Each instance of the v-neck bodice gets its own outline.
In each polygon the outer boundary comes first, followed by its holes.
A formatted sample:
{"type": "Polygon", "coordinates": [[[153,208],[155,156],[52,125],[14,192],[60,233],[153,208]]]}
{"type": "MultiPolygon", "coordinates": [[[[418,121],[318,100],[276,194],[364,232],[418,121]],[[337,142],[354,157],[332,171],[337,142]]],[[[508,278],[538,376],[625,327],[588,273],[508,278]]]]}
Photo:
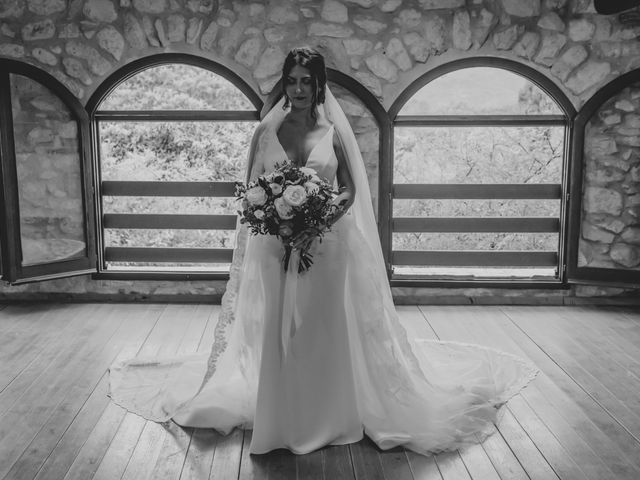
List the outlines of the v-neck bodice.
{"type": "MultiPolygon", "coordinates": [[[[333,148],[333,134],[334,128],[332,124],[328,130],[319,141],[315,144],[311,150],[304,166],[316,170],[319,177],[325,179],[332,184],[334,183],[338,165],[337,157],[333,148]]],[[[269,140],[266,145],[265,172],[273,171],[276,165],[285,162],[293,162],[288,157],[277,136],[277,131],[275,128],[269,136],[269,140]]]]}

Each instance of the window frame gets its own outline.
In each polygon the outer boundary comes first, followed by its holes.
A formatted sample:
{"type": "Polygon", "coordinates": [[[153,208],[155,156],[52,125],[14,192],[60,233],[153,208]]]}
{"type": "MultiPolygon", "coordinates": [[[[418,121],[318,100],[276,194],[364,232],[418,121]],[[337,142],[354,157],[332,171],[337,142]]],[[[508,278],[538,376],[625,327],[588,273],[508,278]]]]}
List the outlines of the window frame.
{"type": "MultiPolygon", "coordinates": [[[[542,288],[569,288],[566,279],[566,241],[568,217],[567,205],[568,173],[575,109],[565,94],[548,78],[533,68],[514,61],[496,57],[476,57],[452,61],[434,68],[411,83],[392,104],[388,112],[391,124],[391,141],[393,142],[396,126],[440,126],[447,125],[466,126],[563,125],[565,131],[560,200],[558,260],[558,278],[553,280],[521,279],[516,280],[491,277],[472,279],[448,279],[422,275],[401,275],[390,273],[391,285],[406,287],[433,287],[542,288]],[[486,67],[502,69],[521,76],[533,83],[553,99],[564,114],[558,115],[537,115],[530,120],[524,119],[525,115],[489,115],[481,116],[453,115],[414,115],[400,116],[399,112],[421,88],[437,78],[457,70],[475,67],[486,67]]],[[[393,209],[394,190],[393,177],[393,160],[394,151],[392,145],[390,159],[386,166],[384,182],[388,189],[385,196],[388,200],[389,217],[382,234],[382,242],[392,259],[393,209]]],[[[388,268],[393,267],[389,262],[388,268]]]]}
{"type": "Polygon", "coordinates": [[[90,153],[89,118],[81,103],[63,84],[50,74],[32,65],[15,60],[0,59],[0,144],[0,225],[3,229],[0,233],[0,253],[2,257],[2,279],[12,284],[20,284],[92,273],[96,272],[95,227],[95,218],[93,214],[93,174],[90,153]],[[26,266],[21,265],[22,249],[19,202],[19,190],[14,137],[10,74],[19,75],[30,79],[46,88],[67,106],[78,126],[78,152],[83,208],[83,225],[85,238],[86,252],[84,256],[66,260],[54,260],[26,266]]]}
{"type": "MultiPolygon", "coordinates": [[[[154,196],[154,186],[150,183],[169,183],[167,182],[132,182],[128,191],[121,189],[127,185],[116,185],[130,182],[103,182],[101,177],[99,125],[101,121],[259,121],[263,102],[259,94],[238,74],[222,64],[198,56],[176,53],[164,53],[141,58],[128,64],[107,77],[96,90],[87,103],[86,108],[89,114],[92,134],[92,144],[96,191],[96,235],[98,262],[97,271],[92,277],[96,279],[131,280],[225,280],[229,278],[228,272],[186,271],[163,271],[161,266],[157,271],[130,270],[122,271],[106,269],[106,253],[104,243],[105,216],[103,212],[103,186],[121,194],[139,191],[142,196],[154,196]],[[226,79],[242,92],[254,106],[256,110],[237,111],[221,110],[163,110],[99,111],[98,106],[109,94],[129,78],[147,69],[169,64],[182,64],[202,68],[226,79]]],[[[197,187],[204,196],[233,196],[234,182],[176,182],[171,186],[172,196],[191,196],[188,187],[197,187]]],[[[197,253],[195,248],[177,249],[173,253],[189,256],[207,255],[231,261],[232,249],[204,249],[197,253]]],[[[109,221],[130,221],[127,219],[111,216],[109,221]]],[[[139,253],[144,255],[144,249],[149,253],[153,247],[140,247],[139,253]]],[[[223,224],[229,223],[230,218],[219,218],[223,224]]],[[[169,215],[161,221],[173,222],[169,215]]],[[[156,255],[162,254],[158,249],[156,255]]],[[[135,253],[135,249],[128,252],[135,253]]]]}
{"type": "Polygon", "coordinates": [[[618,94],[626,88],[640,82],[640,67],[627,73],[613,80],[602,87],[585,103],[577,114],[574,123],[574,133],[572,141],[572,149],[573,153],[570,168],[570,190],[577,193],[569,197],[569,238],[567,256],[567,281],[576,284],[601,285],[617,287],[640,287],[640,270],[629,270],[610,268],[582,267],[578,266],[579,243],[582,219],[582,194],[584,167],[584,149],[585,129],[591,119],[607,101],[618,94]]]}

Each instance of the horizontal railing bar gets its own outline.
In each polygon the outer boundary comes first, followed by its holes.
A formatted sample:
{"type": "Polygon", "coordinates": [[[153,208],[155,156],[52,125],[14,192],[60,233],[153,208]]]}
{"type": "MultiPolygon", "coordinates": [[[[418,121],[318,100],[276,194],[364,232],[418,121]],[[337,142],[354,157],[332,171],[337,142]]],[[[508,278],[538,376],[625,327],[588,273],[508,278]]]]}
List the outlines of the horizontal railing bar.
{"type": "Polygon", "coordinates": [[[394,126],[407,127],[407,126],[422,127],[431,127],[454,126],[462,127],[467,126],[519,126],[564,126],[569,122],[563,115],[450,115],[398,115],[394,121],[394,126]]]}
{"type": "Polygon", "coordinates": [[[392,220],[393,232],[525,232],[529,233],[538,232],[559,232],[560,228],[559,218],[539,217],[421,217],[399,217],[392,220]]]}
{"type": "Polygon", "coordinates": [[[558,262],[557,252],[534,251],[410,251],[402,250],[392,252],[393,265],[430,266],[463,266],[490,267],[497,266],[514,267],[537,266],[556,266],[558,262]]]}
{"type": "Polygon", "coordinates": [[[235,230],[237,222],[237,215],[231,215],[162,214],[105,214],[103,217],[103,227],[109,229],[188,229],[211,230],[235,230]]]}
{"type": "Polygon", "coordinates": [[[105,260],[109,262],[143,262],[176,263],[188,262],[199,263],[227,263],[232,261],[233,249],[180,248],[114,247],[105,247],[105,260]]]}
{"type": "Polygon", "coordinates": [[[178,110],[174,111],[170,110],[120,110],[116,111],[106,110],[101,111],[97,111],[94,115],[97,120],[106,121],[254,121],[259,120],[259,112],[251,110],[244,111],[232,110],[212,110],[192,111],[178,110]]]}
{"type": "Polygon", "coordinates": [[[562,194],[562,188],[560,184],[393,184],[393,199],[560,199],[562,194]]]}
{"type": "Polygon", "coordinates": [[[183,182],[177,181],[173,182],[157,181],[103,181],[101,185],[101,193],[105,196],[149,196],[172,197],[229,197],[234,196],[236,186],[235,182],[183,182]]]}

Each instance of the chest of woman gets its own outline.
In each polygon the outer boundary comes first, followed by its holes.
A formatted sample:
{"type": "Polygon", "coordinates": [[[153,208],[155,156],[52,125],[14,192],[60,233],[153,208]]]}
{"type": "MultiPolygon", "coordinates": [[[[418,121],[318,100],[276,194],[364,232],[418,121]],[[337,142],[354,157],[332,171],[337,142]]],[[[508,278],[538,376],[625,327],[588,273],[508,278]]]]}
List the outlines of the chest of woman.
{"type": "Polygon", "coordinates": [[[314,169],[320,177],[325,179],[332,183],[334,182],[338,164],[333,145],[333,125],[317,140],[311,137],[309,143],[301,141],[296,143],[296,147],[291,147],[287,141],[286,149],[279,139],[276,131],[272,131],[267,136],[265,144],[263,145],[265,158],[265,172],[272,171],[278,165],[288,162],[292,162],[301,167],[303,166],[314,169]]]}

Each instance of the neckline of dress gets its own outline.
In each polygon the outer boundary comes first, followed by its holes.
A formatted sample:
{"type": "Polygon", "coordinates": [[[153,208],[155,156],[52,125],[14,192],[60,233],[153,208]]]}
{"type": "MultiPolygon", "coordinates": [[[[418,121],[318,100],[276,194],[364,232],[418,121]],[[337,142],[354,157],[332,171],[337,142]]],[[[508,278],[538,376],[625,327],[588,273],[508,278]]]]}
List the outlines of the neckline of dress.
{"type": "Polygon", "coordinates": [[[297,165],[297,163],[291,159],[289,157],[286,151],[280,141],[277,134],[279,127],[274,130],[274,135],[277,143],[289,162],[301,168],[306,167],[313,154],[320,143],[322,143],[327,136],[330,131],[334,128],[334,124],[330,124],[330,126],[327,130],[323,136],[312,148],[303,165],[297,165]]]}

